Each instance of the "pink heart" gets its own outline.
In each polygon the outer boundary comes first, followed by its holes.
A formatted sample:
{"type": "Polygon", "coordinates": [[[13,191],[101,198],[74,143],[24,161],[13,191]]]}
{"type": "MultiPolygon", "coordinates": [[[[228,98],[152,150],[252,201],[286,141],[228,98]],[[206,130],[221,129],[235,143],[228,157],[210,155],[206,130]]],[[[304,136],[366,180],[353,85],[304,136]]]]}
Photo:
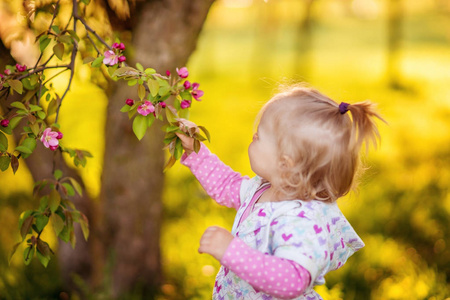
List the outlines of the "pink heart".
{"type": "Polygon", "coordinates": [[[287,234],[282,234],[282,238],[286,241],[288,241],[293,235],[292,234],[286,235],[287,234]]]}
{"type": "Polygon", "coordinates": [[[267,214],[263,212],[263,209],[260,209],[258,213],[258,216],[265,217],[266,215],[267,214]]]}
{"type": "Polygon", "coordinates": [[[301,211],[298,215],[298,217],[305,218],[305,211],[301,211]]]}
{"type": "Polygon", "coordinates": [[[314,225],[314,229],[317,235],[318,234],[321,232],[322,232],[322,228],[317,225],[314,225]]]}

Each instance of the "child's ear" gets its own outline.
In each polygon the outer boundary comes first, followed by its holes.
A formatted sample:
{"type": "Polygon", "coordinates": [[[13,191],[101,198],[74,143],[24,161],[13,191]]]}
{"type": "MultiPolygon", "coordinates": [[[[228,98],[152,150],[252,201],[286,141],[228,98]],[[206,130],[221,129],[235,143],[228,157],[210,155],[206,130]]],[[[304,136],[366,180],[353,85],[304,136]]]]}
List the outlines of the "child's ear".
{"type": "Polygon", "coordinates": [[[282,155],[280,162],[281,167],[286,168],[290,168],[294,166],[294,161],[287,155],[282,155]]]}

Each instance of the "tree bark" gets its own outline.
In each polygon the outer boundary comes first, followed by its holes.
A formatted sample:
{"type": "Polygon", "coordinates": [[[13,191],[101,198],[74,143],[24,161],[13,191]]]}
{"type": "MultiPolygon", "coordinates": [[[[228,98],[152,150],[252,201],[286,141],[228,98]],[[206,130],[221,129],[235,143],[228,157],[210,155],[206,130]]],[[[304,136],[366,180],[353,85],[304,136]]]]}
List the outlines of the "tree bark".
{"type": "MultiPolygon", "coordinates": [[[[120,109],[124,104],[126,98],[138,98],[133,89],[122,83],[114,86],[111,91],[107,113],[105,152],[101,196],[104,218],[101,222],[104,229],[104,258],[111,258],[112,270],[113,294],[117,297],[131,291],[136,284],[140,284],[145,295],[151,295],[162,282],[162,274],[160,258],[160,230],[162,218],[162,209],[161,194],[164,183],[163,168],[164,163],[163,142],[163,133],[160,129],[162,122],[156,122],[141,141],[138,141],[133,132],[127,114],[121,113],[120,109]]],[[[133,31],[132,44],[136,55],[130,62],[136,61],[147,67],[153,67],[161,74],[170,69],[173,73],[176,67],[183,67],[195,48],[199,34],[213,0],[168,0],[139,2],[132,14],[136,21],[133,31]]],[[[104,268],[100,265],[96,268],[99,272],[104,268]]],[[[102,276],[97,273],[97,279],[102,276]]]]}

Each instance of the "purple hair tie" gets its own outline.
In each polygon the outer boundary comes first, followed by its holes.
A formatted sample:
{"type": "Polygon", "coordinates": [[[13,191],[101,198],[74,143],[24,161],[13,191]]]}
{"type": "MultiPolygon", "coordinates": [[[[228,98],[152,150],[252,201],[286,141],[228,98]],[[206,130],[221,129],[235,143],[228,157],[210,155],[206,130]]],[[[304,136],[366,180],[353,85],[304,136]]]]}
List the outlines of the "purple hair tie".
{"type": "Polygon", "coordinates": [[[341,102],[339,105],[339,110],[341,114],[345,114],[349,109],[348,108],[350,104],[349,103],[341,102]]]}

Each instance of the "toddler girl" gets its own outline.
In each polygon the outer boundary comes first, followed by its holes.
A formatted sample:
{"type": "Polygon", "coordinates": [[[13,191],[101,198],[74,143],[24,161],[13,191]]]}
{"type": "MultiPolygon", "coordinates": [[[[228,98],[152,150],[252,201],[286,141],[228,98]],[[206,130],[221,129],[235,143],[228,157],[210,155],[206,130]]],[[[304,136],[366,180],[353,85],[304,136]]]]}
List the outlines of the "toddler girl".
{"type": "Polygon", "coordinates": [[[322,299],[312,288],[323,283],[325,274],[341,267],[352,254],[362,248],[364,244],[336,205],[336,200],[349,192],[354,184],[354,178],[358,168],[360,147],[364,141],[376,144],[379,135],[373,118],[383,119],[374,111],[374,105],[367,101],[354,104],[343,103],[339,104],[314,89],[302,87],[294,87],[273,97],[261,110],[259,125],[248,150],[251,167],[257,176],[253,178],[243,177],[224,164],[202,144],[198,153],[193,152],[193,139],[186,135],[178,134],[182,141],[185,152],[181,160],[182,164],[188,166],[210,196],[222,205],[235,208],[237,213],[231,233],[225,229],[215,226],[207,228],[201,239],[199,252],[209,254],[219,260],[222,266],[217,276],[212,299],[322,299]]]}

